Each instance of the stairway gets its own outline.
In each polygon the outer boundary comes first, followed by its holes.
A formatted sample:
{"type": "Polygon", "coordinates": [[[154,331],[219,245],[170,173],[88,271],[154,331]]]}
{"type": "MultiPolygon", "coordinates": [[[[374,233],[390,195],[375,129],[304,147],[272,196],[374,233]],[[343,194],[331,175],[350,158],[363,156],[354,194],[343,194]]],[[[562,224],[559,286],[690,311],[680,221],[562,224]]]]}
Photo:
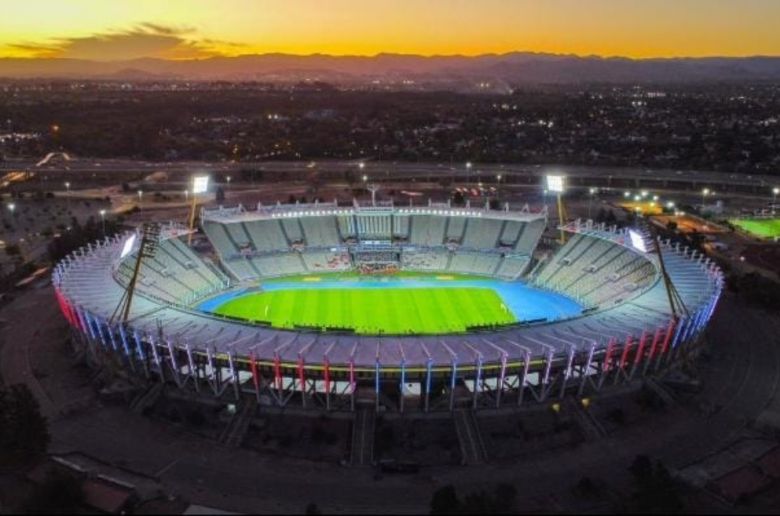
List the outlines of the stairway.
{"type": "Polygon", "coordinates": [[[241,446],[248,430],[251,422],[256,413],[257,405],[257,400],[253,397],[247,399],[239,413],[235,414],[228,425],[220,436],[219,441],[227,446],[237,448],[241,446]]]}
{"type": "Polygon", "coordinates": [[[587,411],[574,397],[568,396],[564,401],[564,406],[567,412],[571,415],[585,438],[586,441],[594,441],[606,436],[606,432],[602,425],[598,422],[591,412],[587,411]]]}
{"type": "Polygon", "coordinates": [[[353,422],[353,429],[351,443],[350,465],[356,467],[370,466],[373,462],[374,436],[375,430],[375,408],[373,404],[362,404],[357,407],[353,422]]]}
{"type": "Polygon", "coordinates": [[[142,413],[147,408],[155,404],[155,403],[159,398],[163,390],[163,383],[156,383],[148,388],[133,399],[130,405],[131,410],[136,413],[142,413]]]}
{"type": "Polygon", "coordinates": [[[460,408],[453,411],[453,417],[457,435],[460,445],[463,465],[481,464],[487,462],[487,455],[483,440],[473,410],[466,408],[460,408]]]}

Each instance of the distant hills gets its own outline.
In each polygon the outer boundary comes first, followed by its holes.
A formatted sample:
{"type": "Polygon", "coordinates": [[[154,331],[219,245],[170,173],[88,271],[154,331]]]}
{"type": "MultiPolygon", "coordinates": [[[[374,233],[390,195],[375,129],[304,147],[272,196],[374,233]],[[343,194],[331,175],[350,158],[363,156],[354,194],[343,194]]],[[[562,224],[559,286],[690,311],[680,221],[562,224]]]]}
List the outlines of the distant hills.
{"type": "Polygon", "coordinates": [[[280,82],[310,80],[343,84],[371,82],[397,84],[454,84],[477,83],[492,89],[525,84],[567,84],[600,82],[615,83],[668,83],[768,81],[780,81],[780,57],[702,58],[634,59],[515,52],[504,54],[489,54],[471,57],[463,56],[430,56],[383,54],[372,56],[349,56],[268,54],[189,60],[142,59],[110,62],[69,59],[34,59],[0,58],[0,78],[27,78],[99,79],[137,81],[149,80],[240,81],[280,82]]]}

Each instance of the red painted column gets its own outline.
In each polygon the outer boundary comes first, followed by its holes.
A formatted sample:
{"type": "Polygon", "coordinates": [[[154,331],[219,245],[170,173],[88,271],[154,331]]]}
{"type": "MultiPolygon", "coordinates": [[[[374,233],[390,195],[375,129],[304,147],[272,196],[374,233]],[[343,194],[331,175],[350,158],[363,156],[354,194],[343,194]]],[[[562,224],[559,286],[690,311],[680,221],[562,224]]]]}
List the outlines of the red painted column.
{"type": "Polygon", "coordinates": [[[647,337],[647,332],[643,331],[639,344],[637,351],[634,358],[634,364],[638,364],[641,361],[647,337]]]}
{"type": "Polygon", "coordinates": [[[675,330],[676,324],[676,319],[672,318],[669,323],[666,336],[664,340],[662,348],[660,352],[661,356],[662,355],[667,352],[668,349],[675,330]]]}
{"type": "Polygon", "coordinates": [[[648,360],[651,360],[655,354],[658,345],[660,340],[663,333],[663,328],[658,327],[656,331],[654,338],[652,342],[648,357],[648,360]]]}
{"type": "Polygon", "coordinates": [[[324,361],[324,376],[325,390],[326,394],[330,394],[330,369],[329,360],[326,358],[324,361]]]}
{"type": "Polygon", "coordinates": [[[620,369],[623,369],[627,361],[628,356],[632,342],[632,336],[628,335],[624,346],[620,361],[620,366],[619,364],[620,369]]]}
{"type": "Polygon", "coordinates": [[[609,340],[606,351],[605,356],[603,367],[603,372],[608,372],[611,368],[611,364],[612,356],[614,349],[616,340],[614,337],[609,340]]]}

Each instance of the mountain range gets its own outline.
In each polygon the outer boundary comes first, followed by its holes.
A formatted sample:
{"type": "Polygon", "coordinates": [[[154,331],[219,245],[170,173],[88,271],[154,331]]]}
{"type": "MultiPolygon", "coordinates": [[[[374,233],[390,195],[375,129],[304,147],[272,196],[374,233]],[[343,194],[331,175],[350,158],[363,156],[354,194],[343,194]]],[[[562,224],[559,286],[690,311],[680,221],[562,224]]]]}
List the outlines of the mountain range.
{"type": "Polygon", "coordinates": [[[373,56],[354,56],[263,54],[188,60],[172,60],[145,58],[126,61],[97,61],[57,58],[0,58],[0,77],[24,79],[39,78],[129,80],[251,81],[276,82],[311,80],[345,84],[378,81],[390,83],[410,82],[419,83],[478,82],[498,84],[568,84],[601,82],[608,83],[668,83],[780,81],[780,56],[635,59],[616,57],[583,56],[515,52],[503,54],[488,54],[476,56],[426,56],[399,54],[380,54],[373,56]]]}

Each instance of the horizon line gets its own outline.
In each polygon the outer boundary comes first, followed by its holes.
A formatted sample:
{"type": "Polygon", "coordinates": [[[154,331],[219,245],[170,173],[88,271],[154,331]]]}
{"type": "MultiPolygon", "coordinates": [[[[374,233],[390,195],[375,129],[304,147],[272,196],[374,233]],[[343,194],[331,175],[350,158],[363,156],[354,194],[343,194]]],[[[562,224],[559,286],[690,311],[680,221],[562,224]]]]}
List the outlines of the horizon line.
{"type": "Polygon", "coordinates": [[[151,60],[177,62],[194,62],[221,59],[275,56],[309,58],[314,57],[375,59],[384,56],[413,57],[429,59],[444,58],[452,58],[473,59],[487,57],[501,57],[516,54],[587,59],[645,61],[670,60],[723,59],[780,58],[780,54],[752,54],[730,55],[718,54],[694,55],[646,56],[640,57],[636,56],[620,55],[564,53],[524,50],[511,50],[503,52],[486,52],[475,54],[458,53],[442,54],[411,53],[384,51],[371,54],[350,54],[326,53],[266,52],[233,54],[235,55],[220,54],[204,57],[169,58],[153,56],[142,56],[124,59],[108,59],[104,60],[91,58],[65,57],[52,56],[48,57],[36,57],[0,56],[0,60],[33,61],[52,61],[52,60],[93,62],[97,63],[128,62],[146,60],[151,60]]]}

